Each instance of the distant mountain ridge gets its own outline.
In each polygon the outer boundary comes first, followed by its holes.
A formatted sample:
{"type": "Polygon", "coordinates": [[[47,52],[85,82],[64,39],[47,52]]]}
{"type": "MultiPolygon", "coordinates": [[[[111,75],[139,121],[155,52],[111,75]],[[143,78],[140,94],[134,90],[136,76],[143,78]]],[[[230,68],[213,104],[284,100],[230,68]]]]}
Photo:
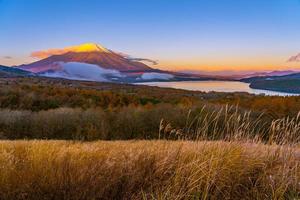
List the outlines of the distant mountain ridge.
{"type": "Polygon", "coordinates": [[[271,80],[279,80],[296,79],[300,79],[300,72],[294,72],[294,73],[282,75],[273,75],[259,76],[255,76],[253,77],[240,79],[241,81],[250,83],[258,81],[271,80]]]}
{"type": "Polygon", "coordinates": [[[199,74],[209,76],[213,76],[218,79],[227,80],[237,80],[249,78],[253,77],[257,77],[276,76],[280,76],[287,75],[295,73],[297,73],[297,71],[289,70],[285,70],[265,71],[235,71],[231,70],[215,71],[208,71],[190,70],[183,70],[179,72],[196,75],[199,74]]]}
{"type": "Polygon", "coordinates": [[[274,76],[254,77],[243,79],[240,80],[244,82],[250,83],[250,87],[254,89],[262,89],[275,91],[293,93],[300,94],[300,72],[296,73],[280,76],[274,76]]]}

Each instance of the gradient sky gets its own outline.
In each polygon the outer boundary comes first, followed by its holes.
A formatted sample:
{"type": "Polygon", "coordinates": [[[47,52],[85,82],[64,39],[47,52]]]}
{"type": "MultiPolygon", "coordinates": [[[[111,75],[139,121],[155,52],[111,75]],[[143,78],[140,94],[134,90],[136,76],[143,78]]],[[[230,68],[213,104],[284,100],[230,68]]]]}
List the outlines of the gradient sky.
{"type": "Polygon", "coordinates": [[[300,68],[300,62],[288,63],[288,58],[300,53],[300,0],[0,0],[0,64],[7,65],[14,65],[31,62],[35,60],[29,56],[34,51],[52,48],[61,48],[88,42],[98,43],[110,49],[137,57],[149,58],[160,61],[158,68],[177,70],[185,69],[202,70],[242,70],[289,69],[300,68]]]}

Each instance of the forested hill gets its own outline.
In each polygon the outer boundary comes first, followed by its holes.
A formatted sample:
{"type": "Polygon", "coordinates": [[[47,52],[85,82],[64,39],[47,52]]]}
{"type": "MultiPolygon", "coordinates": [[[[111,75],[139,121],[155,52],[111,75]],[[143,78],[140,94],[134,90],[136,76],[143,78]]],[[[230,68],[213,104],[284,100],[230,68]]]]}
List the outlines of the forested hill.
{"type": "Polygon", "coordinates": [[[250,87],[254,89],[262,89],[275,91],[293,93],[300,94],[300,73],[293,73],[295,74],[291,74],[282,76],[271,76],[257,77],[253,77],[245,79],[240,80],[244,82],[250,83],[250,87]]]}
{"type": "Polygon", "coordinates": [[[19,77],[34,76],[34,74],[30,72],[20,69],[12,67],[8,67],[6,66],[0,65],[0,77],[4,78],[6,77],[10,78],[8,77],[19,77]]]}

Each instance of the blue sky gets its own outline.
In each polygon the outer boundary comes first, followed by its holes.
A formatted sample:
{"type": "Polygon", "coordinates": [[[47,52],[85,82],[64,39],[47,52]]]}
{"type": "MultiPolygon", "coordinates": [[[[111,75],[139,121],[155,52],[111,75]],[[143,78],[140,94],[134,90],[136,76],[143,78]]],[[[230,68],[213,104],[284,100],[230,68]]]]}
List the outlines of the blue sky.
{"type": "Polygon", "coordinates": [[[61,0],[0,0],[0,64],[11,65],[34,61],[30,56],[30,52],[52,48],[61,48],[88,42],[94,42],[99,43],[108,48],[135,56],[154,59],[160,61],[159,67],[165,69],[225,70],[271,69],[300,68],[299,63],[287,63],[286,61],[289,57],[300,53],[300,0],[175,0],[61,0]]]}

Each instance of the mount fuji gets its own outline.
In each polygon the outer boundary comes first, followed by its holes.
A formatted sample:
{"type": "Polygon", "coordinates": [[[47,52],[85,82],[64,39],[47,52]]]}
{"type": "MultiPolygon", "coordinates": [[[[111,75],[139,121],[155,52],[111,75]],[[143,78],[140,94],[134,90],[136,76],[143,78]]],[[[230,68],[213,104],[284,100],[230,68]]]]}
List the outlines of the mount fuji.
{"type": "Polygon", "coordinates": [[[138,61],[142,59],[132,59],[115,52],[95,43],[86,43],[78,46],[67,47],[62,49],[52,49],[45,51],[35,52],[31,55],[43,59],[32,63],[18,66],[19,68],[42,76],[81,80],[102,81],[125,82],[165,81],[190,80],[204,80],[209,78],[193,75],[175,72],[170,72],[152,68],[142,62],[138,61]]]}

